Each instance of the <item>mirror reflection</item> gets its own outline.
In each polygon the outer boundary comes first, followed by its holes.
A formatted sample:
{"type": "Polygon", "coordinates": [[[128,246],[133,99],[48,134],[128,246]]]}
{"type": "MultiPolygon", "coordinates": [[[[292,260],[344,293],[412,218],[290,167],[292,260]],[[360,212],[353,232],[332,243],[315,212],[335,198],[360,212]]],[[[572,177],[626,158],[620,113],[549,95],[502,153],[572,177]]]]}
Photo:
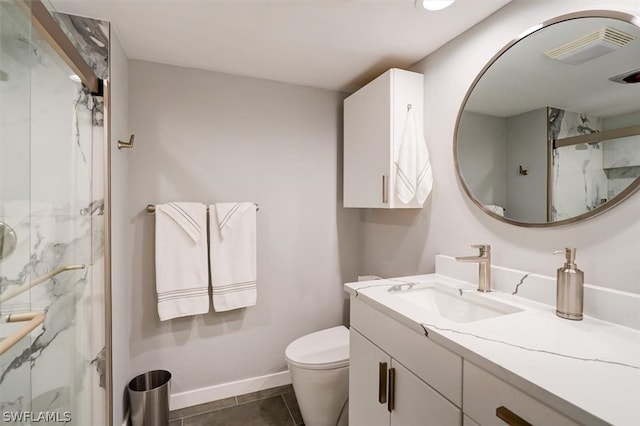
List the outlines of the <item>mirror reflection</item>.
{"type": "Polygon", "coordinates": [[[600,213],[625,198],[640,185],[640,83],[640,28],[630,22],[633,17],[617,13],[615,17],[586,17],[574,16],[549,25],[524,37],[501,54],[486,70],[471,89],[459,118],[455,148],[456,162],[464,189],[474,202],[494,216],[511,223],[527,226],[547,226],[577,221],[600,213]]]}

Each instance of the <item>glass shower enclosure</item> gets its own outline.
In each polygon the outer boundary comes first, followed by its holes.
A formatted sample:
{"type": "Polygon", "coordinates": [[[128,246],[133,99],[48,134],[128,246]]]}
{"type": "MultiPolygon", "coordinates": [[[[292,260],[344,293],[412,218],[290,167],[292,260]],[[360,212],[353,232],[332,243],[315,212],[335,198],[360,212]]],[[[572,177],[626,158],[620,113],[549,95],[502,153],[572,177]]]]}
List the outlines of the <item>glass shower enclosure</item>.
{"type": "Polygon", "coordinates": [[[33,8],[43,3],[17,0],[0,0],[0,424],[22,425],[47,424],[96,425],[105,424],[106,401],[105,384],[105,340],[103,148],[104,138],[102,97],[92,95],[61,56],[56,48],[32,21],[33,8]]]}

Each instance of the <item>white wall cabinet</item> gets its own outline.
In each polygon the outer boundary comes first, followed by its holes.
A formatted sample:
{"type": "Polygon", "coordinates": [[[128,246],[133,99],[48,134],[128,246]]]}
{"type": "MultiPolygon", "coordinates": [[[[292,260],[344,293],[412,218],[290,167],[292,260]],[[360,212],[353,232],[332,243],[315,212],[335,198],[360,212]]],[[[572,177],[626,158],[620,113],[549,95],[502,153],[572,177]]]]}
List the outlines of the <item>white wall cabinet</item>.
{"type": "Polygon", "coordinates": [[[418,208],[423,207],[414,199],[408,204],[403,203],[395,196],[395,172],[394,163],[410,106],[415,116],[417,126],[423,126],[423,112],[424,82],[422,74],[398,69],[390,69],[344,100],[344,207],[367,208],[418,208]]]}
{"type": "Polygon", "coordinates": [[[349,425],[354,426],[400,426],[424,424],[443,425],[460,425],[461,413],[459,409],[448,401],[396,360],[383,351],[352,328],[350,332],[350,388],[349,425]]]}

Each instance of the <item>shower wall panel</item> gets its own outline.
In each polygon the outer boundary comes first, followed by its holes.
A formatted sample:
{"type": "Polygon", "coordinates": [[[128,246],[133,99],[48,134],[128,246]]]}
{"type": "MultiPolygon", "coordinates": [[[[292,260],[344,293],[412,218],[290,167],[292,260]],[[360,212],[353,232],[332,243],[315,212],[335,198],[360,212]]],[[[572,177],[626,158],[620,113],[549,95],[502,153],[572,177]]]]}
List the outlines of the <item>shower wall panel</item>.
{"type": "MultiPolygon", "coordinates": [[[[552,161],[552,220],[556,221],[570,218],[587,212],[594,209],[607,200],[607,178],[603,169],[603,157],[602,142],[594,143],[566,146],[554,150],[552,161]]],[[[559,139],[591,133],[603,130],[603,123],[601,118],[553,108],[549,108],[549,115],[558,117],[558,121],[549,127],[549,138],[554,139],[559,139]]]]}

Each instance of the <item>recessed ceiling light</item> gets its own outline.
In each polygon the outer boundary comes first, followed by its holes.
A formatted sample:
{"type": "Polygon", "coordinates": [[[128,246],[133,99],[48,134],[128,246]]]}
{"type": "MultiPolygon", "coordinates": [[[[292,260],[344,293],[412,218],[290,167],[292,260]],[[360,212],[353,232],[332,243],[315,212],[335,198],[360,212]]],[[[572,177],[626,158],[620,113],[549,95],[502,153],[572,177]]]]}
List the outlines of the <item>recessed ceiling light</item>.
{"type": "Polygon", "coordinates": [[[456,0],[416,0],[416,7],[419,9],[427,10],[431,11],[435,11],[444,9],[452,5],[456,0]]]}

